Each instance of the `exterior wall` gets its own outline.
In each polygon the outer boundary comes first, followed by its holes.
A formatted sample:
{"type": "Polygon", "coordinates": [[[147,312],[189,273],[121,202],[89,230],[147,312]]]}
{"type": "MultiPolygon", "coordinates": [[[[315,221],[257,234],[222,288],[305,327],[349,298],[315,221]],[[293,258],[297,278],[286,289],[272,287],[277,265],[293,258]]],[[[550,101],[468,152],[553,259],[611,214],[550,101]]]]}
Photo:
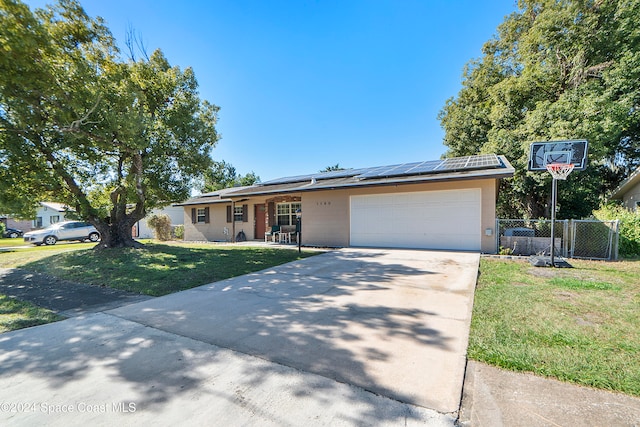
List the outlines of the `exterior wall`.
{"type": "Polygon", "coordinates": [[[492,179],[481,180],[401,185],[385,187],[359,188],[323,191],[304,193],[302,199],[303,224],[302,229],[302,243],[306,245],[321,246],[349,246],[350,225],[349,221],[350,196],[355,195],[392,193],[396,192],[453,190],[467,188],[481,188],[481,226],[478,232],[481,236],[481,251],[487,253],[493,253],[497,251],[495,239],[495,219],[496,181],[492,179]],[[484,231],[491,228],[491,235],[487,236],[484,231]]]}
{"type": "MultiPolygon", "coordinates": [[[[350,246],[350,199],[351,195],[386,194],[396,192],[427,191],[437,191],[476,188],[481,189],[481,224],[478,232],[481,237],[481,250],[485,253],[496,253],[495,226],[496,215],[495,208],[497,185],[495,179],[480,179],[476,180],[398,185],[381,187],[341,189],[290,194],[285,197],[263,196],[256,196],[243,203],[248,205],[248,222],[235,222],[235,234],[243,230],[248,240],[262,240],[264,236],[254,236],[255,224],[254,205],[282,200],[301,199],[302,209],[302,244],[312,246],[345,247],[350,246]],[[489,236],[484,231],[488,229],[492,230],[489,236]]],[[[190,205],[184,207],[185,241],[232,241],[232,224],[226,222],[226,209],[229,204],[220,203],[216,204],[190,205]],[[191,209],[210,207],[210,222],[193,224],[191,218],[191,209]],[[223,230],[226,226],[230,233],[226,236],[223,230]]],[[[273,223],[273,218],[266,218],[269,223],[273,223]]]]}
{"type": "MultiPolygon", "coordinates": [[[[183,220],[185,232],[184,237],[184,241],[220,241],[218,242],[232,241],[233,237],[233,223],[227,221],[227,207],[230,203],[218,203],[216,204],[188,205],[183,207],[183,220]],[[192,223],[191,209],[205,208],[209,207],[209,223],[192,223]],[[225,235],[225,227],[229,233],[225,235]]],[[[235,221],[235,231],[236,235],[243,230],[248,240],[254,239],[254,212],[253,203],[238,203],[238,205],[247,204],[248,208],[247,222],[235,221]]]]}
{"type": "Polygon", "coordinates": [[[37,209],[35,218],[31,225],[33,229],[41,228],[45,228],[51,225],[56,222],[66,221],[65,212],[61,212],[44,206],[41,206],[37,209]],[[37,218],[42,218],[42,226],[36,226],[37,218]],[[52,217],[56,217],[54,216],[58,216],[58,221],[52,222],[52,217]]]}
{"type": "Polygon", "coordinates": [[[152,210],[145,218],[137,223],[138,231],[138,238],[153,238],[154,234],[153,230],[148,227],[147,223],[147,219],[153,215],[165,214],[169,216],[171,220],[172,226],[184,224],[184,211],[183,207],[179,206],[168,206],[164,208],[152,210]]]}
{"type": "Polygon", "coordinates": [[[5,218],[0,218],[0,222],[3,222],[7,228],[19,229],[25,232],[29,231],[33,229],[33,221],[29,220],[21,220],[11,217],[3,217],[5,218]]]}
{"type": "Polygon", "coordinates": [[[640,201],[640,182],[639,182],[626,192],[623,197],[623,205],[628,209],[632,211],[639,211],[638,204],[640,201]]]}

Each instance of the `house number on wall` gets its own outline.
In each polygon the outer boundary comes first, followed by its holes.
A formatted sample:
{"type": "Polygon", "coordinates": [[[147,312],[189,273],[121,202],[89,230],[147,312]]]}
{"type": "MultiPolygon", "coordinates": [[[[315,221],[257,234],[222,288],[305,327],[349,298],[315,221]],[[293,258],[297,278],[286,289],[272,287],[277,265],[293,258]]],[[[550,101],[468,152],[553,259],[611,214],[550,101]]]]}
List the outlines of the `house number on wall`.
{"type": "Polygon", "coordinates": [[[329,201],[319,201],[321,202],[317,202],[317,206],[326,206],[331,205],[331,202],[329,201]]]}

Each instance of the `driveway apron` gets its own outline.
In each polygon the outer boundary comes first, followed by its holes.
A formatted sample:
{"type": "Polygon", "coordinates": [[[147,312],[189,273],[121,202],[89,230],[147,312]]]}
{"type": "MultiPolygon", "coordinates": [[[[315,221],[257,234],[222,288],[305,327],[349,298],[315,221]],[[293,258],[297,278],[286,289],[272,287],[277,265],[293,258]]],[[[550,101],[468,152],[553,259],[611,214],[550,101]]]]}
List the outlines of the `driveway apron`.
{"type": "Polygon", "coordinates": [[[351,425],[370,422],[380,425],[402,423],[427,425],[452,425],[460,404],[473,297],[480,255],[469,253],[351,248],[335,251],[258,272],[104,312],[0,336],[0,394],[0,400],[29,394],[30,390],[75,401],[106,401],[106,394],[137,403],[136,422],[152,415],[160,416],[181,401],[191,420],[236,408],[235,426],[251,421],[269,425],[322,424],[351,425]],[[243,369],[224,361],[233,357],[245,364],[243,369]],[[264,399],[280,399],[288,404],[268,403],[264,399]],[[56,344],[45,351],[47,336],[56,344]],[[439,419],[431,410],[448,416],[439,419]],[[192,412],[200,405],[203,412],[192,412]]]}
{"type": "Polygon", "coordinates": [[[200,287],[171,296],[111,311],[114,315],[152,327],[266,359],[281,364],[335,379],[401,401],[448,413],[457,411],[460,402],[471,313],[479,260],[479,254],[423,251],[344,249],[248,275],[200,287]]]}

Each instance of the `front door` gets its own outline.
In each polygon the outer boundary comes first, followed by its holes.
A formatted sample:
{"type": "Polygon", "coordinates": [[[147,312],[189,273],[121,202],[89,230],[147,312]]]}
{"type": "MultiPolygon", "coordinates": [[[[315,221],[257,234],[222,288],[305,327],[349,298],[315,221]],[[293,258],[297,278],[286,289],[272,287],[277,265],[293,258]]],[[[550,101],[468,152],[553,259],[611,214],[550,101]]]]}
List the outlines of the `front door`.
{"type": "Polygon", "coordinates": [[[255,220],[254,228],[255,230],[255,239],[263,239],[265,235],[266,229],[265,220],[266,222],[266,209],[265,204],[254,204],[255,214],[254,216],[255,220]]]}

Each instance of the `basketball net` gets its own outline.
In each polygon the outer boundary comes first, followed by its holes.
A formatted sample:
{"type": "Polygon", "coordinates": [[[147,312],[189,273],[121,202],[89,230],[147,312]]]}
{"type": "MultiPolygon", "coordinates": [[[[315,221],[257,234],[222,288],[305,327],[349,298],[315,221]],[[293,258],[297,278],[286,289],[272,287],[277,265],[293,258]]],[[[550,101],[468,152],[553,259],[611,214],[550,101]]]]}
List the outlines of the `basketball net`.
{"type": "Polygon", "coordinates": [[[568,163],[570,164],[558,163],[552,163],[546,165],[547,171],[552,175],[554,179],[561,180],[566,180],[568,175],[572,172],[574,168],[574,164],[568,163]]]}

